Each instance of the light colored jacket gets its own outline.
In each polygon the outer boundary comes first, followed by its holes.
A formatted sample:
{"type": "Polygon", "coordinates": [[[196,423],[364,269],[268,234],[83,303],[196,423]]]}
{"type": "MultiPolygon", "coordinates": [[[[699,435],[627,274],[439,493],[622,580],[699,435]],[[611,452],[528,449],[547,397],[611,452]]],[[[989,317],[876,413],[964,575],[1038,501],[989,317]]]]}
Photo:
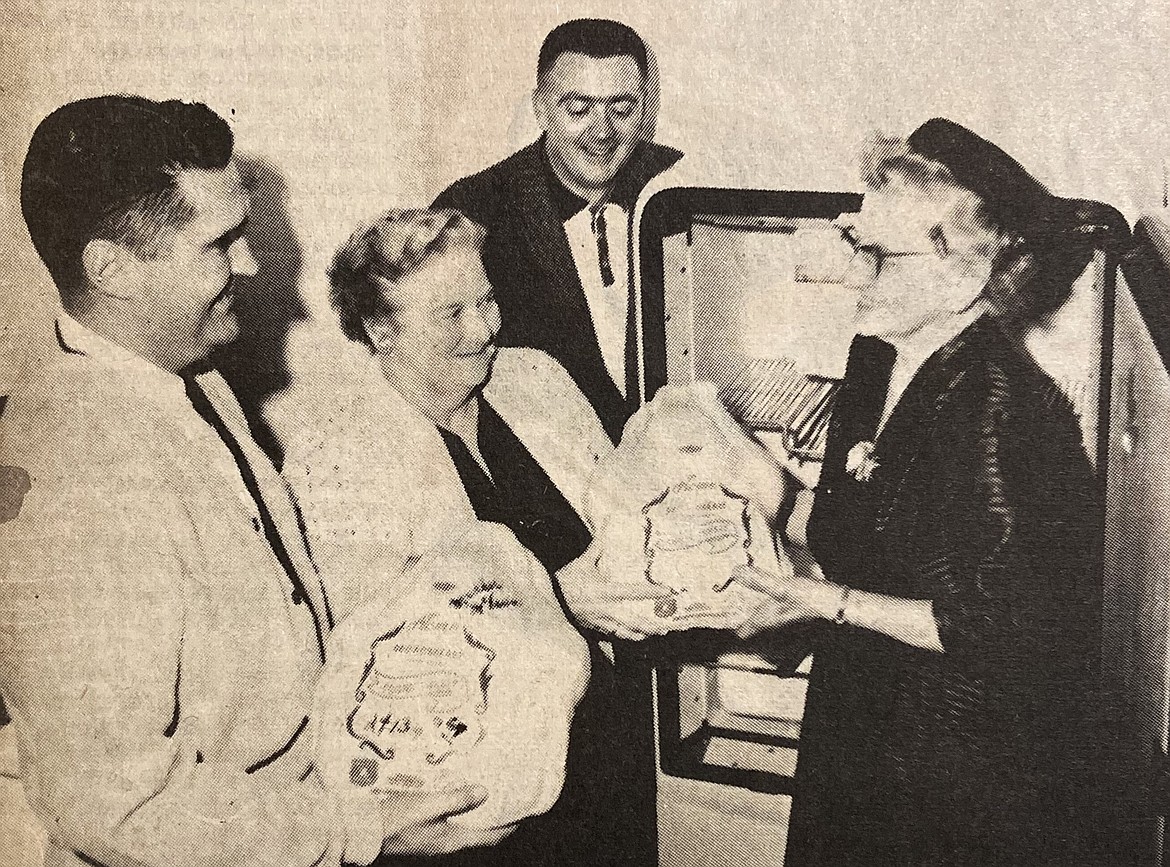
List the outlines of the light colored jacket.
{"type": "Polygon", "coordinates": [[[287,867],[372,859],[381,843],[379,818],[346,826],[313,767],[307,717],[329,627],[322,587],[300,541],[294,510],[281,479],[251,439],[238,403],[217,373],[200,377],[204,390],[240,443],[309,598],[299,602],[262,529],[259,512],[226,445],[188,402],[180,379],[63,317],[58,321],[60,349],[10,402],[0,434],[0,463],[27,472],[31,487],[16,515],[0,525],[0,689],[14,718],[27,801],[49,831],[47,865],[269,865],[287,867]]]}
{"type": "MultiPolygon", "coordinates": [[[[283,468],[302,508],[314,557],[324,578],[335,618],[339,621],[362,601],[376,594],[396,594],[406,589],[397,581],[407,563],[440,542],[453,526],[476,518],[450,454],[437,428],[391,387],[372,364],[368,383],[319,431],[291,444],[283,468]]],[[[596,463],[613,449],[596,415],[564,368],[542,351],[509,347],[500,351],[483,395],[579,514],[583,514],[588,480],[596,463]]]]}

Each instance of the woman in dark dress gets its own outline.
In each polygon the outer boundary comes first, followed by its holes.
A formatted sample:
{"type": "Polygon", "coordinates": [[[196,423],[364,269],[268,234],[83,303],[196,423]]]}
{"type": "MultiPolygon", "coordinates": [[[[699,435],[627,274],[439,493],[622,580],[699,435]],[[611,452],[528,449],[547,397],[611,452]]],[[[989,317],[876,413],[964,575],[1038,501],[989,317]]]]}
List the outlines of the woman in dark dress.
{"type": "Polygon", "coordinates": [[[496,348],[500,315],[480,257],[484,231],[454,210],[390,211],[359,229],[339,251],[330,272],[332,299],[346,335],[370,348],[379,382],[355,397],[349,408],[336,412],[317,443],[292,450],[290,473],[305,510],[310,537],[326,562],[323,571],[336,611],[353,610],[357,598],[386,578],[385,558],[370,569],[354,551],[386,552],[408,561],[447,532],[452,520],[476,519],[505,525],[548,571],[566,614],[589,641],[592,669],[589,684],[572,720],[563,793],[548,813],[521,821],[515,833],[495,847],[418,861],[434,865],[557,865],[649,865],[655,863],[654,765],[650,732],[631,731],[617,673],[601,647],[602,640],[642,638],[660,628],[654,620],[624,613],[627,599],[654,597],[665,591],[602,583],[590,553],[591,535],[579,513],[587,475],[610,443],[595,414],[565,371],[543,352],[496,348]]]}
{"type": "Polygon", "coordinates": [[[774,596],[741,631],[746,636],[791,624],[818,622],[788,840],[787,867],[870,865],[1070,865],[1086,862],[1084,806],[1091,800],[1090,735],[1100,656],[1100,492],[1072,406],[1023,346],[1025,329],[1061,305],[1090,255],[1087,244],[1066,238],[1077,208],[1051,196],[1006,154],[957,124],[934,119],[903,142],[877,141],[862,163],[870,191],[849,235],[869,273],[860,281],[859,327],[834,417],[807,538],[827,581],[746,573],[740,579],[774,596]]]}

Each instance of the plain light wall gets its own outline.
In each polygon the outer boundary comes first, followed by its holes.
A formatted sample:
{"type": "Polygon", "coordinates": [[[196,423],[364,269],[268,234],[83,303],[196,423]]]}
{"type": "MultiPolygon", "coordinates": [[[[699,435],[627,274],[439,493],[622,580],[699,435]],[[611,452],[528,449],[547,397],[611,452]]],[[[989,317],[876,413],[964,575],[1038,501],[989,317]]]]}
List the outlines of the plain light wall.
{"type": "Polygon", "coordinates": [[[686,4],[664,0],[567,3],[419,1],[376,4],[345,0],[247,5],[216,0],[128,5],[114,0],[42,0],[42,7],[16,9],[0,67],[0,105],[6,126],[0,144],[4,203],[0,223],[0,385],[12,378],[29,346],[43,341],[55,294],[30,247],[16,204],[20,164],[35,122],[67,99],[116,90],[205,101],[232,121],[239,151],[262,157],[285,181],[290,232],[300,255],[297,287],[310,317],[294,327],[286,348],[295,383],[267,403],[267,415],[283,438],[312,423],[354,376],[361,354],[338,336],[328,308],[324,272],[331,254],[358,219],[394,205],[424,204],[454,178],[495,162],[538,133],[529,108],[536,53],[544,33],[564,19],[588,14],[622,18],[641,32],[656,56],[661,88],[658,139],[684,149],[688,179],[713,185],[808,189],[857,189],[853,155],[869,129],[906,133],[927,117],[942,114],[969,125],[1007,149],[1058,193],[1105,199],[1132,217],[1162,204],[1170,145],[1170,99],[1161,87],[1170,27],[1167,3],[1124,0],[1092,5],[1054,0],[974,5],[924,1],[819,3],[767,0],[686,4]]]}

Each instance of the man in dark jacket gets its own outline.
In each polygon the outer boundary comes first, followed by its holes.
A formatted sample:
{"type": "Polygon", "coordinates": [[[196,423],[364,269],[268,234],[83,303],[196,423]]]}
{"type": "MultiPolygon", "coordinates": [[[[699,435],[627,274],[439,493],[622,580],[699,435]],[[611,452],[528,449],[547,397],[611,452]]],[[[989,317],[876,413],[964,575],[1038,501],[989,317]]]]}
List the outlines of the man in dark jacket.
{"type": "Polygon", "coordinates": [[[610,20],[582,19],[561,24],[546,37],[538,59],[534,110],[544,132],[540,139],[492,167],[456,182],[439,196],[434,206],[457,208],[489,230],[483,252],[487,274],[495,286],[503,318],[502,344],[543,349],[563,364],[593,406],[614,442],[638,400],[630,259],[630,233],[635,202],[649,181],[681,159],[682,152],[649,141],[654,119],[647,105],[648,49],[629,26],[610,20]]]}

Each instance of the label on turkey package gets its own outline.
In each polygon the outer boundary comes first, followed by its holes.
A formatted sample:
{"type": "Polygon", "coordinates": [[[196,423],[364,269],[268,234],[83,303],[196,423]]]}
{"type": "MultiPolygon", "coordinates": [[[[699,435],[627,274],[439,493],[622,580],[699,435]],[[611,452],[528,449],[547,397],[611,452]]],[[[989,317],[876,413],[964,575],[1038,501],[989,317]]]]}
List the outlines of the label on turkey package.
{"type": "Polygon", "coordinates": [[[349,778],[356,787],[417,786],[444,778],[443,767],[455,756],[465,754],[483,738],[493,651],[476,639],[456,617],[450,619],[433,614],[402,626],[374,640],[367,666],[354,694],[355,704],[346,724],[350,734],[383,761],[377,762],[368,757],[353,759],[349,778]]]}
{"type": "Polygon", "coordinates": [[[751,565],[752,534],[748,500],[710,482],[686,482],[672,487],[642,510],[646,520],[645,551],[647,580],[671,590],[672,595],[656,604],[655,614],[676,622],[703,621],[694,625],[721,626],[747,614],[745,597],[739,584],[732,584],[732,575],[738,567],[751,565]]]}

